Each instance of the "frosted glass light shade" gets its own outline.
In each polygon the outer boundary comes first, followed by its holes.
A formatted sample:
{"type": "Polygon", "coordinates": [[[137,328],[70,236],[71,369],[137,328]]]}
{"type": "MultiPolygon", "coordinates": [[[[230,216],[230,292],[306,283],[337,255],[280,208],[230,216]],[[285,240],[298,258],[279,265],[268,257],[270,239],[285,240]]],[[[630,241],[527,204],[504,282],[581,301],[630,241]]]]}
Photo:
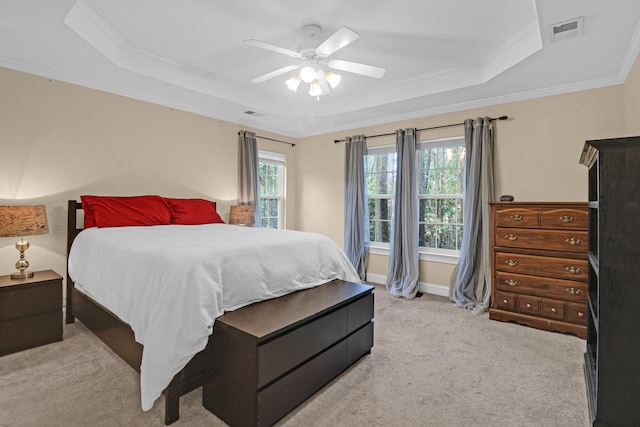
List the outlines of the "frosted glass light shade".
{"type": "Polygon", "coordinates": [[[296,92],[301,82],[301,80],[299,76],[295,75],[289,79],[285,82],[287,86],[291,91],[296,92]]]}
{"type": "Polygon", "coordinates": [[[309,94],[309,95],[314,96],[318,96],[322,94],[323,93],[319,83],[318,80],[313,80],[310,85],[309,94]]]}
{"type": "Polygon", "coordinates": [[[300,71],[300,77],[305,83],[309,83],[313,82],[316,78],[316,73],[315,69],[310,66],[304,66],[300,71]]]}
{"type": "Polygon", "coordinates": [[[327,81],[331,87],[331,88],[335,88],[340,83],[341,79],[341,75],[335,73],[331,71],[324,72],[324,76],[327,81]]]}

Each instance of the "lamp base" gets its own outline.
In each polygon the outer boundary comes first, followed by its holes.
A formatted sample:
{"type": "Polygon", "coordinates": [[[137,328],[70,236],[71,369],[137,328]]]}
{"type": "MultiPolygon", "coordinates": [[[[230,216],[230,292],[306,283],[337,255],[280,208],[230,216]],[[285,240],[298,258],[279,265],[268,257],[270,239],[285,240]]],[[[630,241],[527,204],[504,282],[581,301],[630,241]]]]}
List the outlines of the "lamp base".
{"type": "Polygon", "coordinates": [[[30,278],[34,276],[34,273],[30,271],[25,271],[23,272],[16,272],[11,274],[11,279],[23,279],[30,278]]]}

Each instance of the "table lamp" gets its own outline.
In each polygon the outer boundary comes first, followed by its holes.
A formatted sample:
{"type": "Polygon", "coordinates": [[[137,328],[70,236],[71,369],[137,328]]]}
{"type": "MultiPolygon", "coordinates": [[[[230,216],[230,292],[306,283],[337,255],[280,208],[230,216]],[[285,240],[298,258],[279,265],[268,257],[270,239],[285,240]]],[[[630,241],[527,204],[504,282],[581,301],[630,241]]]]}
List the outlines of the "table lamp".
{"type": "Polygon", "coordinates": [[[9,206],[0,206],[0,237],[22,237],[15,245],[20,254],[20,258],[16,263],[17,272],[11,274],[11,279],[23,279],[33,277],[34,273],[27,270],[29,266],[28,262],[25,258],[25,252],[29,247],[29,243],[24,238],[24,236],[44,234],[48,233],[48,226],[45,205],[11,205],[9,206]]]}
{"type": "Polygon", "coordinates": [[[255,223],[254,210],[252,206],[248,205],[240,205],[238,206],[231,206],[230,211],[229,224],[241,225],[248,226],[253,226],[255,223]]]}

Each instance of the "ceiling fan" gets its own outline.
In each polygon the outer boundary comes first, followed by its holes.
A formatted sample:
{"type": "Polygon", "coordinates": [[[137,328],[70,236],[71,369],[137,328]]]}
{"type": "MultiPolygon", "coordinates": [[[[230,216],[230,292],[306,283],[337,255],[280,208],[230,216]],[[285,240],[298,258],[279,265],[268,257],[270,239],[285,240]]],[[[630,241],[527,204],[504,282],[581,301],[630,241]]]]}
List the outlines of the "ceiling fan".
{"type": "Polygon", "coordinates": [[[335,87],[339,81],[340,76],[330,71],[324,73],[321,68],[324,64],[329,68],[374,78],[382,78],[387,70],[384,68],[360,63],[329,58],[329,56],[356,40],[360,37],[358,33],[346,27],[340,28],[318,45],[316,39],[322,29],[316,25],[309,25],[304,29],[309,40],[299,46],[297,51],[295,51],[252,39],[244,40],[244,44],[268,50],[289,56],[301,62],[297,64],[292,64],[252,79],[251,83],[261,83],[286,73],[302,68],[299,75],[287,80],[287,84],[291,90],[295,91],[301,80],[311,84],[310,95],[318,95],[329,90],[328,86],[335,87]],[[316,88],[314,93],[314,84],[316,88]]]}

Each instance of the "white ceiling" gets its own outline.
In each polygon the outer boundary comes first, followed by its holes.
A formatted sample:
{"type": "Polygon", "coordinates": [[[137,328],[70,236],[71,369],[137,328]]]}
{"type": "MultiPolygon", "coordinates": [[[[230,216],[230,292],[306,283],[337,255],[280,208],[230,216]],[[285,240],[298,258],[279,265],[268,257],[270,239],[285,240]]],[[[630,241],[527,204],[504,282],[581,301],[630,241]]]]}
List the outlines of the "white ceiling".
{"type": "Polygon", "coordinates": [[[301,137],[477,107],[623,83],[640,50],[640,1],[636,0],[343,0],[245,0],[225,1],[203,0],[53,0],[0,0],[0,66],[51,78],[294,137],[301,137]],[[341,71],[341,85],[317,99],[308,95],[302,86],[295,94],[283,84],[293,71],[258,85],[250,80],[299,61],[287,56],[241,43],[247,39],[255,39],[295,51],[306,39],[304,27],[314,23],[322,28],[318,44],[343,25],[361,34],[359,38],[330,57],[387,68],[381,80],[341,71]],[[583,35],[554,42],[550,39],[550,26],[583,16],[583,35]]]}

